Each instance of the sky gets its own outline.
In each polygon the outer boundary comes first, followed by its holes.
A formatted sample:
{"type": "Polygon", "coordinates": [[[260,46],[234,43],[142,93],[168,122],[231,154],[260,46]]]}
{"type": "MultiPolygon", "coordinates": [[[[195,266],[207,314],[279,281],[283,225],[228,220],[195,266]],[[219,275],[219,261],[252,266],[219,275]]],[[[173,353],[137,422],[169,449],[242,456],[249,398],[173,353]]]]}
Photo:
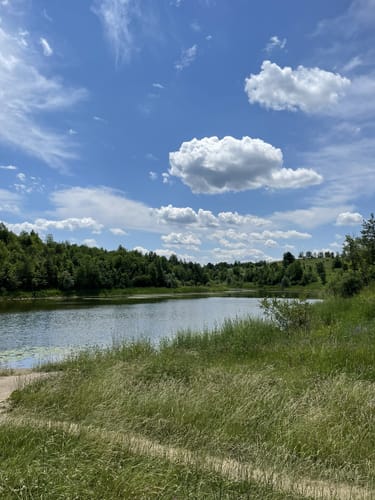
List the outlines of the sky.
{"type": "Polygon", "coordinates": [[[44,239],[50,234],[56,240],[111,249],[122,247],[204,263],[224,261],[269,261],[281,259],[285,252],[340,252],[346,235],[359,235],[362,222],[374,211],[375,177],[375,0],[126,0],[0,0],[0,220],[16,233],[34,230],[44,239]]]}

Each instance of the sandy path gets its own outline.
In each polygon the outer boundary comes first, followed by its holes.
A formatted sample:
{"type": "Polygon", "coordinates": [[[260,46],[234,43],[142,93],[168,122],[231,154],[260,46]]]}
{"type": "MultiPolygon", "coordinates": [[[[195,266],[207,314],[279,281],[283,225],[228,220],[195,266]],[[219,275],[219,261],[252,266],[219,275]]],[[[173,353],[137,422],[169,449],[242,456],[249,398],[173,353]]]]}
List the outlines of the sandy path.
{"type": "Polygon", "coordinates": [[[46,372],[32,372],[28,370],[24,370],[19,372],[14,375],[4,376],[0,376],[0,413],[5,409],[7,400],[13,391],[20,388],[24,387],[28,383],[36,379],[44,378],[50,376],[50,373],[46,372]]]}
{"type": "Polygon", "coordinates": [[[368,500],[375,498],[375,492],[364,487],[340,483],[332,483],[322,480],[314,480],[306,478],[293,478],[282,472],[277,472],[273,470],[261,469],[250,463],[242,463],[232,459],[212,456],[202,453],[195,453],[187,449],[168,446],[135,434],[111,431],[91,426],[87,426],[63,421],[54,421],[29,417],[13,417],[5,412],[7,400],[13,391],[36,379],[45,378],[53,374],[42,372],[29,372],[25,371],[15,375],[0,376],[0,424],[7,423],[16,426],[31,426],[35,428],[42,428],[62,430],[73,435],[84,433],[111,443],[120,444],[133,453],[145,456],[165,459],[173,463],[197,467],[198,469],[218,473],[227,478],[235,481],[252,480],[259,483],[270,484],[278,490],[287,493],[296,493],[304,497],[317,499],[368,500]]]}

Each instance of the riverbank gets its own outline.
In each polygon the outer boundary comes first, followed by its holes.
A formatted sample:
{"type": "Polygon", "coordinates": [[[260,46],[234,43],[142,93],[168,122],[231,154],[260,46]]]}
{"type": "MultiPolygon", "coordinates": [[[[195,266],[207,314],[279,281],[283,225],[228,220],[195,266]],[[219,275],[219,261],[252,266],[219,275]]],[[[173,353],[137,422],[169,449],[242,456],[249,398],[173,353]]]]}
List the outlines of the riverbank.
{"type": "Polygon", "coordinates": [[[251,286],[235,287],[222,285],[200,286],[187,286],[175,288],[153,287],[115,289],[89,290],[78,292],[75,291],[63,293],[61,290],[51,289],[34,292],[19,291],[15,292],[3,292],[0,296],[0,305],[10,302],[34,302],[40,300],[52,301],[110,299],[127,299],[140,300],[146,298],[154,298],[207,295],[231,293],[252,293],[261,296],[277,294],[296,295],[304,295],[317,297],[321,297],[324,293],[324,288],[315,283],[311,286],[293,286],[286,288],[280,288],[280,286],[265,286],[261,287],[251,286]]]}
{"type": "Polygon", "coordinates": [[[228,322],[221,328],[197,335],[186,333],[162,344],[158,351],[146,341],[103,351],[90,350],[59,364],[51,364],[44,369],[61,372],[60,377],[42,380],[12,394],[12,410],[0,427],[0,491],[2,498],[15,498],[25,490],[30,497],[93,498],[241,498],[276,499],[319,498],[375,498],[375,419],[374,414],[375,384],[375,293],[368,291],[352,299],[331,299],[307,307],[295,322],[296,309],[289,309],[290,321],[281,329],[276,325],[248,319],[228,322]]]}

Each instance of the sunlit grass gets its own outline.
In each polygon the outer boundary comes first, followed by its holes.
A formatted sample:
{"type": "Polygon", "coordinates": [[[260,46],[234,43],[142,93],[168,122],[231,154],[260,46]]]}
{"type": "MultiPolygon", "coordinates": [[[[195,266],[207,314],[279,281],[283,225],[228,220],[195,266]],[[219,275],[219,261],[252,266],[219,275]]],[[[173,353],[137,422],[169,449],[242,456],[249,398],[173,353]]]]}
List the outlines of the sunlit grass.
{"type": "MultiPolygon", "coordinates": [[[[48,369],[61,371],[61,376],[41,381],[13,394],[13,416],[73,422],[105,431],[142,436],[155,442],[200,454],[247,463],[260,470],[288,475],[298,483],[307,478],[357,486],[375,487],[375,295],[369,291],[353,299],[331,299],[313,306],[308,329],[284,331],[269,323],[249,319],[226,322],[219,330],[199,333],[183,332],[173,340],[163,342],[158,350],[146,342],[120,346],[104,351],[87,351],[58,364],[51,364],[48,369]]],[[[281,498],[267,483],[266,479],[255,488],[254,481],[248,481],[248,490],[240,490],[219,496],[218,482],[210,491],[210,476],[196,469],[194,478],[201,486],[191,498],[241,498],[245,491],[253,491],[253,496],[242,498],[281,498]]],[[[184,483],[180,475],[173,471],[170,489],[164,498],[175,498],[184,483]]],[[[94,470],[98,465],[96,456],[89,451],[86,458],[94,470]]],[[[192,467],[185,464],[184,474],[193,474],[192,467]]],[[[40,439],[47,439],[47,432],[39,429],[40,439]]],[[[147,458],[138,461],[147,472],[147,458]]],[[[165,463],[157,462],[158,467],[171,467],[165,463]]],[[[239,481],[236,487],[243,488],[239,481]]]]}

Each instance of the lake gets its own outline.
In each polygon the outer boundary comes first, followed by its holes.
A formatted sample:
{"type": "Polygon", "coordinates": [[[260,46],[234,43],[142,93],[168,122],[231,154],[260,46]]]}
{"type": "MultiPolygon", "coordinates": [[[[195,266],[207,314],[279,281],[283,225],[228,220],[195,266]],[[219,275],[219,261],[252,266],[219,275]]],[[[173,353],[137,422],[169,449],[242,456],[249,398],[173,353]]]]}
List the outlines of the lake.
{"type": "Polygon", "coordinates": [[[257,317],[261,315],[258,298],[250,297],[213,296],[215,297],[167,299],[160,300],[134,301],[123,303],[111,303],[100,301],[73,301],[66,303],[45,303],[41,306],[26,304],[14,304],[12,311],[0,313],[0,368],[20,368],[31,367],[43,362],[59,359],[81,349],[95,346],[106,347],[127,340],[147,338],[156,345],[161,338],[174,336],[178,331],[189,329],[199,331],[221,325],[226,318],[232,318],[250,316],[257,317]]]}

